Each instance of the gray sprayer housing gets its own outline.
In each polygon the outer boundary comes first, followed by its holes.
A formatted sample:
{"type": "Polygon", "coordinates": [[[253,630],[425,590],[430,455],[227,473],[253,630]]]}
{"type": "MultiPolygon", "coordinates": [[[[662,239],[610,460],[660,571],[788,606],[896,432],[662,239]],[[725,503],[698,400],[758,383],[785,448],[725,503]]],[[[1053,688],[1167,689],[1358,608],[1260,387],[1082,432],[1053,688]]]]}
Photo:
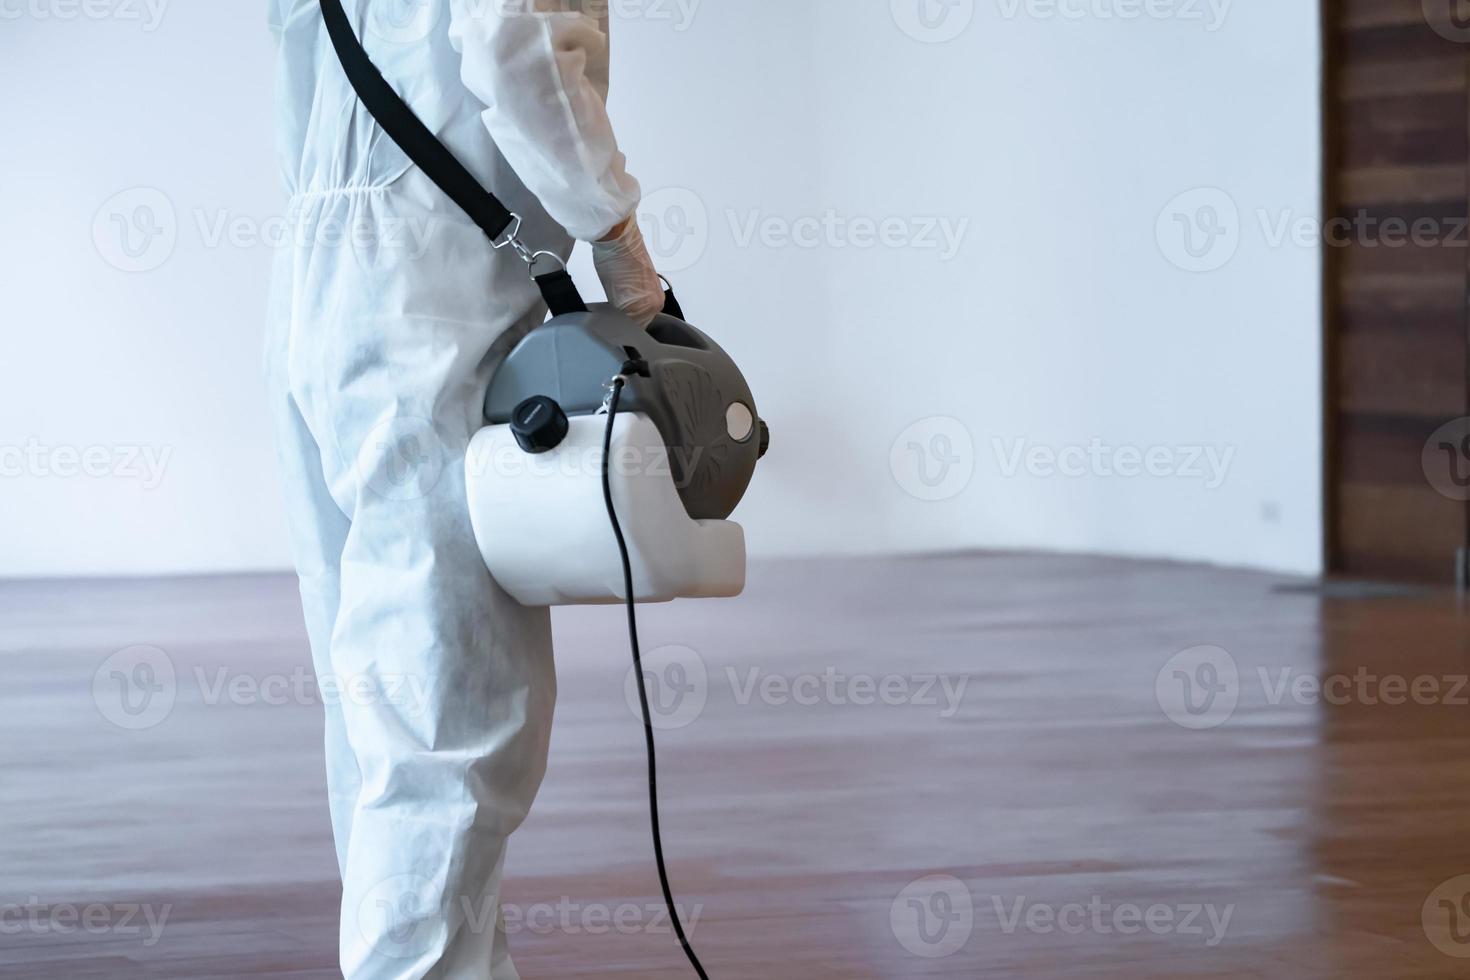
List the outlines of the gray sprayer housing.
{"type": "Polygon", "coordinates": [[[749,387],[732,358],[702,331],[672,316],[660,314],[645,332],[617,309],[600,304],[587,312],[562,315],[531,331],[512,351],[494,374],[486,397],[485,414],[489,424],[508,424],[515,407],[537,394],[553,398],[568,416],[592,415],[604,404],[605,386],[631,358],[641,358],[649,365],[649,377],[629,376],[618,410],[647,414],[664,439],[675,484],[690,518],[723,520],[731,514],[743,496],[768,442],[768,429],[760,419],[749,387]]]}

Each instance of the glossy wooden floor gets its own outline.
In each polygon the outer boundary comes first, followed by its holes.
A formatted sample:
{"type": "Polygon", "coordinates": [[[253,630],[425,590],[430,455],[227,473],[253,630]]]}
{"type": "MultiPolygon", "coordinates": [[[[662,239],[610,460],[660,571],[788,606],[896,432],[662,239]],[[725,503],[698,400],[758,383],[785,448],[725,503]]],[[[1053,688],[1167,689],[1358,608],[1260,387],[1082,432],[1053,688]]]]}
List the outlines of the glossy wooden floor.
{"type": "MultiPolygon", "coordinates": [[[[1466,611],[1445,593],[1345,601],[1282,589],[1273,577],[1197,568],[1057,557],[977,557],[780,564],[756,567],[745,599],[649,609],[644,616],[646,647],[681,646],[685,695],[661,736],[667,845],[681,902],[702,912],[693,936],[714,978],[1421,978],[1470,976],[1470,919],[1470,825],[1470,691],[1454,680],[1470,673],[1466,611]],[[1222,647],[1239,672],[1234,713],[1218,652],[1177,653],[1204,645],[1222,647]],[[1347,678],[1328,704],[1299,694],[1322,676],[1347,678]],[[1420,702],[1399,703],[1392,676],[1419,681],[1420,702]],[[1212,704],[1196,685],[1184,710],[1183,681],[1224,690],[1212,704]]],[[[0,585],[0,831],[0,977],[332,977],[337,892],[322,797],[316,704],[280,688],[308,663],[291,581],[276,576],[163,582],[0,585]],[[177,700],[161,724],[135,732],[109,722],[107,655],[134,643],[161,647],[178,673],[177,700]]],[[[527,980],[612,977],[670,980],[688,975],[664,928],[641,910],[658,904],[647,837],[640,729],[624,698],[626,652],[617,610],[579,610],[558,618],[562,695],[551,771],[534,815],[516,841],[508,871],[514,949],[527,980]]]]}

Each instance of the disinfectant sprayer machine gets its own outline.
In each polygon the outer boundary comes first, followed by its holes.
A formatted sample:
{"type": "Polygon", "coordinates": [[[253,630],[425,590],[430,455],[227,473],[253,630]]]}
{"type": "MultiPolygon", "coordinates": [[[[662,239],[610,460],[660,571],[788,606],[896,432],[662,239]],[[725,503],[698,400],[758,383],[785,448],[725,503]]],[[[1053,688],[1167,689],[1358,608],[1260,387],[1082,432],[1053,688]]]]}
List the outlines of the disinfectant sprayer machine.
{"type": "Polygon", "coordinates": [[[608,528],[602,477],[605,462],[615,511],[625,537],[637,602],[658,602],[680,597],[722,597],[740,594],[745,580],[745,540],[740,526],[726,520],[746,490],[769,437],[745,380],[729,356],[702,332],[670,314],[661,314],[645,332],[615,308],[561,315],[527,335],[494,374],[484,409],[489,425],[474,438],[466,462],[469,503],[476,537],[493,578],[513,597],[527,605],[618,602],[627,598],[620,556],[608,528]],[[623,379],[609,446],[604,448],[614,378],[623,379]]]}
{"type": "Polygon", "coordinates": [[[670,288],[663,311],[646,331],[610,304],[587,307],[558,256],[530,248],[518,238],[522,220],[495,198],[421,121],[377,69],[360,41],[340,0],[321,0],[324,22],[346,74],[365,108],[406,155],[484,231],[493,250],[509,250],[525,262],[553,317],[527,335],[496,370],[485,399],[486,427],[474,437],[466,455],[465,472],[472,527],[481,553],[497,585],[526,606],[624,602],[646,740],[654,852],[659,878],[677,938],[699,978],[708,978],[685,934],[670,888],[659,829],[654,736],[638,641],[635,603],[738,595],[745,585],[744,531],[727,519],[743,496],[770,439],[749,388],[732,359],[706,335],[686,322],[670,288]]]}

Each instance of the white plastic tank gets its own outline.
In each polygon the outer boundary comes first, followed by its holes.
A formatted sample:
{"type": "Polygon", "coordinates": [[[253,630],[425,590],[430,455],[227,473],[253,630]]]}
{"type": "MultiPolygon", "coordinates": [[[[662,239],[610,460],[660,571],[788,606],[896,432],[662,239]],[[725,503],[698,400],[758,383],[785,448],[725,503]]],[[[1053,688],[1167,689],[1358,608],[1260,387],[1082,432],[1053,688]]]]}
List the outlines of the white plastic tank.
{"type": "MultiPolygon", "coordinates": [[[[508,424],[483,428],[472,441],[466,459],[468,501],[476,539],[491,575],[508,594],[528,607],[625,602],[621,557],[605,505],[601,466],[607,421],[605,414],[570,417],[567,436],[555,449],[537,455],[522,450],[508,424]]],[[[610,492],[628,548],[636,601],[663,602],[678,598],[734,597],[745,588],[746,554],[743,528],[730,520],[691,520],[677,489],[663,437],[649,418],[641,413],[620,413],[615,422],[610,455],[610,492]]]]}

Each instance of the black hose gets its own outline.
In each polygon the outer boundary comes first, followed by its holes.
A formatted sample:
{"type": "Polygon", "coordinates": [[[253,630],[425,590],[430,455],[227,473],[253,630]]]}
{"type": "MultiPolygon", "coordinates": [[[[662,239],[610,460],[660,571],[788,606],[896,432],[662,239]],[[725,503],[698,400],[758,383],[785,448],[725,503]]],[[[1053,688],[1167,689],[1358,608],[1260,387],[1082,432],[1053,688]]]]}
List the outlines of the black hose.
{"type": "Polygon", "coordinates": [[[616,513],[611,491],[610,472],[611,444],[618,407],[625,380],[620,376],[613,380],[607,411],[608,417],[603,446],[602,471],[602,484],[607,513],[619,547],[625,586],[625,597],[629,638],[646,739],[649,794],[653,845],[658,874],[663,895],[679,943],[700,980],[710,980],[685,934],[669,882],[662,845],[659,815],[655,740],[638,637],[633,579],[628,547],[616,513]]]}

